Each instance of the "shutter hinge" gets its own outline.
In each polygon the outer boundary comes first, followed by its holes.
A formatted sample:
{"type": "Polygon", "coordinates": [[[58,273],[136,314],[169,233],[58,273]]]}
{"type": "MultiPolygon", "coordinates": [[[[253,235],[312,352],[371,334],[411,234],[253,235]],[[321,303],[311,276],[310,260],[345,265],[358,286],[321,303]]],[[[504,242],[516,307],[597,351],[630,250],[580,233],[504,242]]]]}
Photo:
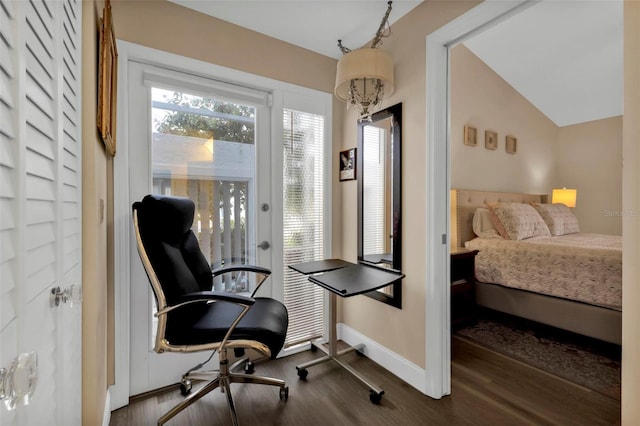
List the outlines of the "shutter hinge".
{"type": "Polygon", "coordinates": [[[442,234],[442,244],[446,244],[447,242],[447,236],[446,234],[442,234]]]}

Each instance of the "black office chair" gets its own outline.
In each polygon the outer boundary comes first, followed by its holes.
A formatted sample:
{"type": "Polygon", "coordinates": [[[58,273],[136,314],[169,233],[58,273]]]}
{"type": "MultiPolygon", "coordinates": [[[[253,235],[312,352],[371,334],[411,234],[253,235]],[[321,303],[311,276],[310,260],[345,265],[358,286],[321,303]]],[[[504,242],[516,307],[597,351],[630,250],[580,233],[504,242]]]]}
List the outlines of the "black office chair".
{"type": "MultiPolygon", "coordinates": [[[[230,383],[256,383],[280,387],[280,400],[288,400],[288,388],[283,380],[233,372],[240,363],[229,366],[228,350],[233,349],[236,356],[242,357],[245,350],[255,350],[264,358],[275,358],[283,346],[288,324],[288,314],[284,305],[275,299],[234,294],[212,291],[213,278],[221,274],[242,271],[254,273],[260,278],[257,287],[269,276],[270,271],[264,268],[243,265],[225,267],[212,271],[200,249],[196,237],[191,229],[195,207],[190,199],[157,195],[146,195],[142,201],[133,204],[133,220],[139,254],[154,292],[157,305],[157,333],[154,350],[159,353],[166,352],[191,352],[211,350],[218,352],[220,368],[216,372],[201,372],[189,371],[182,377],[181,390],[184,395],[191,393],[191,380],[209,380],[206,384],[160,418],[157,424],[162,425],[193,403],[218,387],[226,394],[232,422],[236,426],[238,421],[230,390],[230,383]]],[[[251,363],[245,371],[252,372],[251,363]]]]}

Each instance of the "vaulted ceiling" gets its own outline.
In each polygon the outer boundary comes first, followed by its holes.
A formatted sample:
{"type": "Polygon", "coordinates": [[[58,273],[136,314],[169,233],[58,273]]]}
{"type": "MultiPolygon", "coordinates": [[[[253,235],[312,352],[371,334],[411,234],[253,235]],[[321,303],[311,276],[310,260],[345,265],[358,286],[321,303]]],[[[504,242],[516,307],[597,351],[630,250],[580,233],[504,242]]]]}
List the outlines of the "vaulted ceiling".
{"type": "Polygon", "coordinates": [[[621,115],[623,111],[623,1],[559,1],[545,0],[519,14],[486,30],[464,43],[469,49],[557,125],[564,126],[621,115]]]}

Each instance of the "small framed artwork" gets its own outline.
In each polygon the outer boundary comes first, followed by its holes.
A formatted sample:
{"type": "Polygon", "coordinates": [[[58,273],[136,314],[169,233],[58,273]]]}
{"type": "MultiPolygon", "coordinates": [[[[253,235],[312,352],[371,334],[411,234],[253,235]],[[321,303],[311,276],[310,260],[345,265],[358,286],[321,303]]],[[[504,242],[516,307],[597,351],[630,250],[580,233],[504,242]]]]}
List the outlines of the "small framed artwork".
{"type": "Polygon", "coordinates": [[[516,153],[517,145],[517,140],[515,137],[511,136],[506,136],[506,145],[505,143],[506,148],[505,148],[507,153],[514,154],[516,153]]]}
{"type": "Polygon", "coordinates": [[[353,148],[340,152],[339,165],[340,168],[339,173],[339,180],[341,181],[356,180],[356,148],[353,148]]]}
{"type": "Polygon", "coordinates": [[[498,141],[498,136],[496,132],[488,130],[486,130],[485,133],[485,148],[493,150],[497,149],[498,141]]]}
{"type": "Polygon", "coordinates": [[[110,1],[106,0],[104,5],[103,16],[99,25],[100,29],[98,97],[97,125],[108,154],[114,157],[116,152],[116,104],[117,82],[117,60],[118,56],[116,46],[116,42],[113,27],[110,1]]]}
{"type": "Polygon", "coordinates": [[[477,129],[473,127],[466,125],[464,127],[464,144],[470,146],[476,146],[477,144],[477,129]]]}

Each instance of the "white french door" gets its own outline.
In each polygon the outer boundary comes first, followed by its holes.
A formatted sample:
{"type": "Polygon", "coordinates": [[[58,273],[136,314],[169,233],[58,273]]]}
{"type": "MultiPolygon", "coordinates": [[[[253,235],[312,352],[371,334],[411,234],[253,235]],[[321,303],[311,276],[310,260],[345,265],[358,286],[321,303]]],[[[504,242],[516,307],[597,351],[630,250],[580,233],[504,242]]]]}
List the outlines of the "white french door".
{"type": "MultiPolygon", "coordinates": [[[[199,236],[202,250],[214,265],[223,262],[247,262],[270,268],[271,276],[260,289],[258,296],[270,296],[283,301],[289,310],[289,331],[282,354],[294,353],[306,347],[298,344],[322,334],[327,326],[322,293],[304,279],[290,276],[289,263],[331,257],[331,174],[332,95],[283,82],[118,40],[119,62],[119,114],[118,141],[128,149],[119,151],[114,164],[115,225],[116,384],[111,388],[112,410],[127,405],[130,396],[176,382],[185,371],[207,358],[208,354],[156,354],[152,351],[153,309],[150,288],[131,235],[131,204],[153,191],[193,197],[199,207],[194,230],[199,236]],[[235,124],[213,130],[204,122],[215,117],[231,119],[235,124]],[[172,156],[170,147],[159,145],[180,137],[184,148],[172,156]],[[175,165],[179,157],[189,159],[187,166],[175,165]],[[221,208],[209,211],[202,206],[214,203],[221,208]],[[255,114],[253,133],[248,129],[255,114]],[[159,146],[154,164],[154,144],[159,146]],[[186,121],[190,130],[180,129],[186,121]],[[245,166],[253,161],[254,171],[245,166]],[[247,137],[254,133],[253,144],[247,137]]],[[[214,284],[219,288],[243,291],[248,284],[241,278],[214,284]]]]}
{"type": "MultiPolygon", "coordinates": [[[[236,264],[255,264],[271,268],[270,235],[271,210],[270,189],[270,132],[269,95],[265,92],[233,86],[212,80],[137,62],[129,62],[128,81],[130,184],[130,204],[150,193],[189,197],[197,205],[192,230],[198,238],[202,252],[213,266],[236,264]]],[[[186,371],[208,358],[208,353],[186,354],[165,353],[157,355],[152,349],[155,330],[155,305],[147,278],[131,239],[130,313],[131,322],[130,357],[131,367],[130,394],[134,395],[177,382],[186,371]]],[[[247,292],[253,291],[254,277],[240,276],[217,278],[213,285],[216,290],[247,292]]]]}

